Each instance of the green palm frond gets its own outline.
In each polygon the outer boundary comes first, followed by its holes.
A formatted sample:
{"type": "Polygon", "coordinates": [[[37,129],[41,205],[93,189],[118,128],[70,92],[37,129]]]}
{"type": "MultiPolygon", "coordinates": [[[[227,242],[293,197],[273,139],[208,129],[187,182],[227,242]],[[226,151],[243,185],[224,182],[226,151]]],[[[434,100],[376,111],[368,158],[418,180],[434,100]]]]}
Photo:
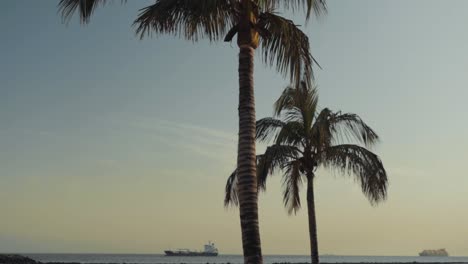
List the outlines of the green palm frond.
{"type": "Polygon", "coordinates": [[[363,192],[372,204],[375,204],[386,199],[388,182],[387,175],[383,165],[379,157],[363,147],[357,145],[343,144],[344,145],[333,146],[326,149],[320,153],[317,160],[319,165],[321,165],[327,168],[338,169],[342,172],[350,175],[354,175],[361,186],[363,192]]]}
{"type": "Polygon", "coordinates": [[[337,112],[331,116],[330,121],[331,125],[337,133],[334,133],[334,137],[340,137],[336,139],[340,142],[344,142],[343,137],[345,137],[347,141],[355,140],[369,147],[377,143],[379,139],[375,131],[368,126],[358,115],[351,113],[345,113],[337,112]]]}
{"type": "Polygon", "coordinates": [[[300,189],[302,185],[301,164],[300,160],[294,160],[285,164],[284,169],[285,170],[283,178],[283,190],[284,188],[283,196],[283,200],[284,204],[287,209],[289,214],[295,213],[299,210],[301,206],[300,195],[300,189]]]}
{"type": "Polygon", "coordinates": [[[274,10],[280,7],[284,9],[295,12],[297,11],[306,13],[306,19],[309,19],[312,12],[314,12],[317,16],[327,11],[327,6],[325,0],[256,0],[257,4],[262,8],[270,10],[274,10]]]}
{"type": "Polygon", "coordinates": [[[268,34],[263,34],[261,41],[262,54],[264,62],[272,66],[276,65],[276,69],[285,76],[289,75],[291,82],[297,84],[301,81],[301,77],[303,74],[308,83],[312,76],[312,67],[314,60],[310,52],[308,36],[298,28],[292,21],[272,13],[266,12],[260,14],[257,23],[257,27],[268,34]]]}
{"type": "Polygon", "coordinates": [[[142,38],[146,35],[151,35],[151,32],[171,34],[181,36],[189,40],[196,41],[200,38],[205,37],[213,41],[222,39],[230,28],[234,26],[235,19],[234,17],[235,13],[231,1],[227,0],[157,0],[155,4],[151,5],[140,10],[138,17],[134,23],[137,33],[142,38]]]}

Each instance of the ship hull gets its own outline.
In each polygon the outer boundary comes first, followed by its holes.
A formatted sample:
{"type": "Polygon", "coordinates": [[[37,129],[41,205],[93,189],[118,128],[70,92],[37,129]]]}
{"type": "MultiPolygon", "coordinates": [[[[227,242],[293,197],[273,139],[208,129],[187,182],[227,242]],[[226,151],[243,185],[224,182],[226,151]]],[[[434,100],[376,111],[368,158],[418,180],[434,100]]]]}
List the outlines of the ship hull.
{"type": "Polygon", "coordinates": [[[218,253],[204,252],[193,252],[195,251],[179,252],[173,251],[167,250],[169,251],[164,251],[165,255],[168,256],[180,256],[178,257],[184,256],[191,257],[196,256],[209,257],[213,257],[218,256],[218,253]]]}
{"type": "Polygon", "coordinates": [[[444,249],[438,249],[434,250],[424,250],[418,254],[420,255],[418,256],[427,257],[445,257],[449,256],[448,252],[444,249]]]}

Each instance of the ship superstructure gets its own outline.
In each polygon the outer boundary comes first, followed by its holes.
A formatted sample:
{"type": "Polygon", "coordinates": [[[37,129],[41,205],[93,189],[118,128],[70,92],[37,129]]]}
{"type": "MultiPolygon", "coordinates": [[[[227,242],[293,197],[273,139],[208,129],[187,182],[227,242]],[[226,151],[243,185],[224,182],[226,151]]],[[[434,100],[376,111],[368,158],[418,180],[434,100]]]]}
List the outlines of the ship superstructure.
{"type": "Polygon", "coordinates": [[[418,256],[447,256],[449,255],[446,249],[438,249],[434,250],[424,250],[418,254],[420,255],[418,256]]]}
{"type": "Polygon", "coordinates": [[[204,250],[202,251],[194,251],[187,249],[167,250],[164,251],[166,256],[217,256],[218,254],[218,250],[215,246],[215,244],[210,241],[208,243],[204,245],[204,250]]]}

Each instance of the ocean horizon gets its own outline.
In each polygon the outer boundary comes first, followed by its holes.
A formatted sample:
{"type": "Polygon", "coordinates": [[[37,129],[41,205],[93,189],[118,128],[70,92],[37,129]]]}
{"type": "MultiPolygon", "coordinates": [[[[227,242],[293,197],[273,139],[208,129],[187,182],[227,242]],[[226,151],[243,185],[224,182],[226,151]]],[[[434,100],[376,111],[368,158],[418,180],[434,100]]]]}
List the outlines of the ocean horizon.
{"type": "MultiPolygon", "coordinates": [[[[184,263],[196,264],[197,263],[209,263],[218,264],[222,263],[239,264],[243,264],[243,255],[237,255],[221,254],[216,257],[168,257],[162,254],[101,254],[97,253],[89,254],[78,254],[56,253],[52,254],[42,253],[21,253],[21,255],[27,256],[37,261],[46,262],[93,263],[115,263],[160,264],[165,263],[169,264],[184,263]]],[[[351,256],[333,255],[321,255],[319,260],[323,263],[409,263],[413,262],[422,263],[442,263],[468,263],[468,256],[431,257],[409,256],[361,256],[355,255],[351,256]]],[[[310,255],[264,255],[264,264],[281,263],[301,263],[310,262],[310,255]]]]}

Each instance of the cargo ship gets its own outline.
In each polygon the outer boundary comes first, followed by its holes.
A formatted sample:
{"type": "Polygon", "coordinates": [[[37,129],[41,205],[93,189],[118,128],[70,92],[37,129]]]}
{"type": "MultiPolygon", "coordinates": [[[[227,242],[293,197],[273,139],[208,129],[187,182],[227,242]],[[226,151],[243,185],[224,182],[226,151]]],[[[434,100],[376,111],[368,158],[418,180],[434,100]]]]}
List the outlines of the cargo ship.
{"type": "Polygon", "coordinates": [[[449,256],[448,252],[444,249],[439,249],[435,250],[424,250],[418,254],[420,255],[418,256],[449,256]]]}
{"type": "Polygon", "coordinates": [[[165,255],[168,256],[218,256],[218,250],[215,246],[215,244],[210,241],[208,243],[204,245],[204,250],[202,251],[194,251],[187,249],[167,250],[164,251],[165,255]]]}

